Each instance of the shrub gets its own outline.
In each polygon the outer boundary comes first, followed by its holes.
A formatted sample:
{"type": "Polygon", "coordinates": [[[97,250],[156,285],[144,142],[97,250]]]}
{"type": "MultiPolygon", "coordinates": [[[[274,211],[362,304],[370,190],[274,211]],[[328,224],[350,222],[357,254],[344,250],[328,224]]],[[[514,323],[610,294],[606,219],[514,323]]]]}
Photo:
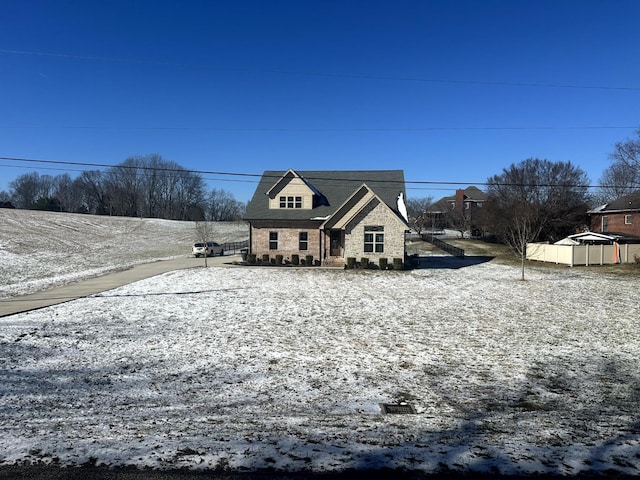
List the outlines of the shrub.
{"type": "Polygon", "coordinates": [[[393,261],[393,266],[394,270],[403,270],[404,268],[404,262],[402,258],[394,258],[393,261]]]}
{"type": "Polygon", "coordinates": [[[270,258],[268,254],[263,254],[262,257],[262,263],[265,264],[269,264],[270,262],[270,258]]]}
{"type": "Polygon", "coordinates": [[[291,260],[292,264],[296,266],[300,264],[300,258],[298,254],[292,254],[291,260]]]}
{"type": "Polygon", "coordinates": [[[305,264],[308,266],[312,266],[313,264],[313,255],[306,255],[305,258],[305,264]]]}
{"type": "Polygon", "coordinates": [[[386,258],[380,258],[379,261],[379,266],[381,270],[386,270],[388,267],[388,259],[386,258]]]}
{"type": "Polygon", "coordinates": [[[360,265],[362,269],[366,269],[369,268],[369,260],[367,257],[363,257],[362,256],[360,265]]]}
{"type": "Polygon", "coordinates": [[[247,256],[246,260],[248,264],[252,264],[252,265],[256,263],[256,255],[254,254],[247,254],[247,256]]]}
{"type": "Polygon", "coordinates": [[[347,263],[346,265],[348,269],[354,269],[356,266],[356,259],[353,257],[348,257],[347,259],[347,263]]]}
{"type": "Polygon", "coordinates": [[[283,263],[283,255],[281,254],[277,254],[275,258],[275,261],[276,265],[282,265],[283,263]]]}

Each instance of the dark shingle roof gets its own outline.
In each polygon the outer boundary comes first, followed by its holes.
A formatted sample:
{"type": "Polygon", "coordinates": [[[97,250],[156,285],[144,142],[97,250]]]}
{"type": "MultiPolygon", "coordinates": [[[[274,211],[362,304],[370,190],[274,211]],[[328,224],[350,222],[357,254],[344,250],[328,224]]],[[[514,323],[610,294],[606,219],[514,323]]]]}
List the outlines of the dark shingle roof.
{"type": "Polygon", "coordinates": [[[638,191],[633,193],[619,198],[613,201],[608,204],[601,210],[602,212],[613,211],[638,210],[640,209],[640,191],[638,191]]]}
{"type": "MultiPolygon", "coordinates": [[[[427,212],[436,213],[451,211],[452,203],[455,203],[456,197],[455,195],[451,196],[447,196],[442,198],[427,208],[427,212]]],[[[483,202],[487,200],[487,195],[485,192],[474,186],[470,186],[463,190],[466,199],[477,202],[483,202]]]]}
{"type": "Polygon", "coordinates": [[[245,220],[256,220],[260,219],[271,220],[307,220],[311,218],[326,217],[332,215],[363,183],[371,188],[393,211],[397,213],[397,197],[401,191],[406,199],[404,177],[403,170],[370,170],[365,171],[295,171],[327,199],[329,205],[321,205],[311,210],[295,209],[269,209],[269,203],[267,193],[287,171],[265,171],[252,198],[246,207],[245,220]]]}
{"type": "Polygon", "coordinates": [[[478,201],[487,201],[487,195],[485,192],[474,186],[469,186],[464,190],[464,194],[469,200],[478,201]]]}

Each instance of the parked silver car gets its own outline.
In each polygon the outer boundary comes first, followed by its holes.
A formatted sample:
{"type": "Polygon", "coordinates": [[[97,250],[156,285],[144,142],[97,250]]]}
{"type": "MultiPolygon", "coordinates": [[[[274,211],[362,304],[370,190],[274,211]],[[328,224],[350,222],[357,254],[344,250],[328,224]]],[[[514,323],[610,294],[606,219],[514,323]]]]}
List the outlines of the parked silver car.
{"type": "Polygon", "coordinates": [[[199,242],[194,244],[192,248],[192,252],[195,257],[205,256],[223,255],[223,247],[215,242],[199,242]]]}

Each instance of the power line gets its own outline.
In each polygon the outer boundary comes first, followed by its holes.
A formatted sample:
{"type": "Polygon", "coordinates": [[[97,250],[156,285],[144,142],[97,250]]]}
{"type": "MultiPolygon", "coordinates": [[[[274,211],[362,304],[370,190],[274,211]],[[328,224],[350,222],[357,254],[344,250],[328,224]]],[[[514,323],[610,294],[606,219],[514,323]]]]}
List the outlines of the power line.
{"type": "Polygon", "coordinates": [[[84,55],[78,55],[61,53],[0,49],[0,53],[5,54],[75,59],[79,60],[152,65],[202,69],[233,72],[256,73],[267,73],[285,75],[308,76],[383,81],[472,85],[510,87],[543,88],[596,90],[623,91],[640,91],[640,87],[621,87],[597,85],[564,84],[556,83],[505,82],[491,81],[444,79],[374,75],[354,74],[345,74],[321,72],[273,69],[245,68],[235,68],[205,64],[197,64],[163,61],[158,61],[84,55]]]}
{"type": "MultiPolygon", "coordinates": [[[[226,177],[222,179],[215,179],[222,181],[235,181],[229,177],[239,177],[243,179],[255,179],[256,184],[259,178],[281,178],[281,174],[262,174],[213,171],[179,168],[159,167],[140,165],[133,165],[121,164],[117,165],[98,163],[35,159],[16,157],[0,157],[0,160],[22,162],[33,164],[80,166],[92,167],[137,170],[147,170],[169,172],[184,174],[215,175],[226,177]]],[[[539,184],[535,185],[512,183],[468,182],[454,181],[403,180],[403,184],[417,185],[408,189],[416,189],[420,186],[460,186],[464,185],[497,186],[534,187],[602,188],[611,187],[610,185],[573,185],[539,184]]],[[[319,176],[304,176],[308,180],[323,180],[333,182],[353,182],[355,179],[343,178],[327,178],[319,176]]],[[[396,184],[401,183],[395,180],[373,179],[378,184],[396,184]]],[[[367,179],[363,178],[357,180],[366,183],[367,179]]]]}
{"type": "Polygon", "coordinates": [[[454,127],[386,127],[318,128],[266,127],[249,128],[245,127],[197,126],[144,126],[74,125],[37,125],[0,125],[4,129],[47,129],[76,130],[103,130],[126,131],[209,131],[232,132],[308,132],[312,133],[335,132],[418,132],[443,131],[547,131],[570,130],[621,130],[636,129],[638,125],[630,126],[580,126],[576,125],[560,126],[520,126],[510,127],[496,126],[474,127],[470,126],[454,127]]]}

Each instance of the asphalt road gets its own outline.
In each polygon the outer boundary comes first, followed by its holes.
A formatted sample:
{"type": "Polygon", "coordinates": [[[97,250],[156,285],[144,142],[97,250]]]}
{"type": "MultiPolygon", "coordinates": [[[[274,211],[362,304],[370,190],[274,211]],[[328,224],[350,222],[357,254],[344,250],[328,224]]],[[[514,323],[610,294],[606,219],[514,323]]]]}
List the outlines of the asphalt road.
{"type": "MultiPolygon", "coordinates": [[[[171,271],[183,269],[204,267],[204,259],[186,255],[177,259],[158,261],[139,265],[126,269],[52,288],[31,294],[0,299],[0,317],[6,316],[46,307],[102,292],[147,278],[171,271]]],[[[228,266],[241,259],[239,255],[226,255],[207,258],[207,266],[228,266]]]]}

